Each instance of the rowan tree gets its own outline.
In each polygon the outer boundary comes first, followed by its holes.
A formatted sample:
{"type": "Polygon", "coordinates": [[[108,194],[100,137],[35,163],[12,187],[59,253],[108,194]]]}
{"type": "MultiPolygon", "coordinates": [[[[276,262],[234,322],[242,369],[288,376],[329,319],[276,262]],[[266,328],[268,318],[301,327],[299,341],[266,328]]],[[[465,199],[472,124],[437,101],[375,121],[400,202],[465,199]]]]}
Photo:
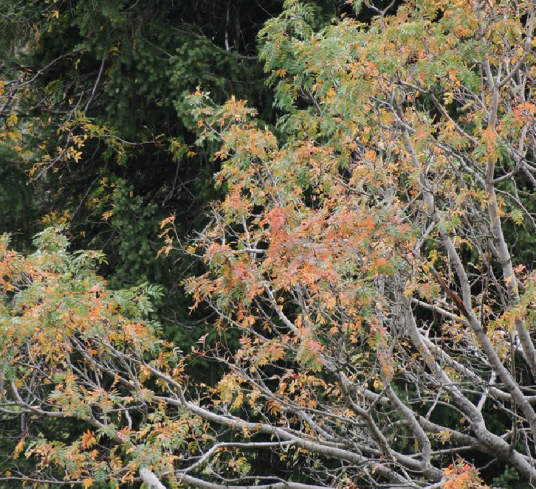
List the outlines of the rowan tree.
{"type": "MultiPolygon", "coordinates": [[[[201,142],[220,143],[221,172],[217,176],[226,198],[213,204],[211,224],[182,249],[203,261],[207,272],[184,283],[195,304],[213,309],[209,324],[218,339],[200,338],[198,347],[186,353],[158,339],[158,327],[143,319],[143,292],[111,293],[92,270],[86,254],[70,255],[58,234],[48,234],[57,245],[26,258],[3,251],[3,411],[6,416],[29,415],[34,426],[47,417],[76,418],[91,426],[76,439],[51,442],[28,428],[13,455],[28,458],[4,477],[23,477],[26,469],[33,480],[87,485],[108,481],[127,485],[140,477],[153,486],[180,484],[206,488],[241,487],[292,488],[349,487],[483,488],[493,462],[514,472],[530,488],[536,481],[536,353],[534,341],[536,286],[529,247],[536,232],[532,201],[536,179],[533,79],[535,75],[534,2],[521,0],[410,0],[402,5],[362,2],[376,14],[369,26],[348,18],[316,31],[309,6],[296,0],[288,0],[284,13],[268,22],[261,33],[262,55],[282,114],[276,127],[268,129],[246,102],[233,99],[219,107],[201,90],[190,97],[191,113],[197,118],[201,142]],[[187,369],[197,357],[211,357],[225,371],[217,385],[193,384],[187,369]],[[19,323],[27,334],[15,340],[19,323]],[[261,457],[270,464],[254,464],[261,457]]],[[[163,222],[166,252],[174,247],[171,218],[163,222]]]]}

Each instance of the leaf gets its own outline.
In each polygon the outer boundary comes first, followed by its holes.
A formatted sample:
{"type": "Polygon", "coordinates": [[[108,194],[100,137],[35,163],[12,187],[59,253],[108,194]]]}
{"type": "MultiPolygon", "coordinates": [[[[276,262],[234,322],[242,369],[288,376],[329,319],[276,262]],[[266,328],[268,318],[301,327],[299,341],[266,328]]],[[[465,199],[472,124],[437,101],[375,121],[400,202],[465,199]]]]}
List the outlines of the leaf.
{"type": "Polygon", "coordinates": [[[89,430],[88,430],[82,435],[81,446],[84,449],[88,449],[94,446],[97,442],[96,437],[95,439],[94,433],[89,430]]]}
{"type": "Polygon", "coordinates": [[[8,127],[14,127],[18,122],[18,117],[15,113],[11,113],[8,117],[7,119],[7,123],[8,127]]]}
{"type": "Polygon", "coordinates": [[[26,443],[24,439],[21,439],[17,444],[14,451],[13,455],[14,459],[17,459],[24,448],[26,443]]]}

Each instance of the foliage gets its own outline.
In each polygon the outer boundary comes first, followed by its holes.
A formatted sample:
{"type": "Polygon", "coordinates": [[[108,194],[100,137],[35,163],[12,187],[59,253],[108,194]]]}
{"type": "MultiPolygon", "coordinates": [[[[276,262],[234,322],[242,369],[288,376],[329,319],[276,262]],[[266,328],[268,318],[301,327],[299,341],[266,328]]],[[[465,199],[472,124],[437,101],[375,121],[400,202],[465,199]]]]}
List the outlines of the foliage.
{"type": "MultiPolygon", "coordinates": [[[[174,216],[166,218],[156,232],[157,208],[136,192],[139,187],[115,174],[144,144],[130,144],[119,130],[141,135],[144,129],[120,118],[97,121],[84,114],[60,122],[66,143],[59,152],[76,163],[81,145],[104,145],[103,161],[113,161],[99,177],[98,209],[125,240],[114,268],[119,281],[129,281],[128,268],[149,279],[152,234],[159,231],[166,242],[160,256],[179,253],[200,261],[184,284],[195,308],[212,310],[202,336],[188,348],[164,340],[152,303],[161,299],[162,288],[143,285],[113,292],[96,272],[99,252],[69,252],[66,238],[52,228],[37,236],[35,253],[23,257],[1,242],[1,416],[9,423],[14,455],[4,463],[3,480],[90,486],[109,482],[127,487],[141,481],[217,489],[254,486],[296,489],[339,487],[483,488],[488,480],[500,484],[531,484],[536,476],[535,343],[536,274],[523,244],[536,232],[533,210],[536,109],[533,102],[535,5],[523,0],[463,1],[349,2],[360,15],[373,16],[368,24],[346,15],[328,25],[309,3],[287,0],[282,14],[268,20],[260,33],[261,54],[279,113],[273,128],[246,101],[234,96],[221,105],[218,82],[209,87],[215,98],[199,89],[185,101],[182,80],[171,81],[171,92],[155,92],[153,100],[172,99],[179,114],[195,122],[200,135],[197,150],[186,136],[174,134],[169,146],[155,136],[150,143],[178,161],[207,150],[223,199],[213,202],[208,224],[186,242],[174,216]],[[194,372],[200,361],[215,361],[218,382],[201,381],[194,372]],[[79,423],[78,430],[54,433],[44,429],[47,418],[79,423]],[[523,229],[521,245],[509,230],[523,229]],[[142,253],[131,257],[133,241],[142,253]],[[23,431],[12,421],[26,419],[23,431]]],[[[79,25],[88,42],[104,43],[106,36],[95,27],[110,21],[114,35],[137,5],[91,1],[76,7],[96,15],[79,25]]],[[[13,117],[3,138],[11,146],[24,131],[13,117]]],[[[143,48],[141,86],[153,70],[150,50],[143,48]]],[[[208,44],[205,38],[191,58],[201,67],[208,44]]],[[[175,70],[190,70],[187,52],[182,52],[175,70]]],[[[60,174],[73,164],[55,160],[60,174]]]]}
{"type": "MultiPolygon", "coordinates": [[[[236,2],[117,1],[113,0],[20,2],[16,0],[1,0],[0,39],[0,139],[16,172],[25,172],[33,187],[35,208],[23,207],[24,221],[1,215],[0,228],[19,237],[23,226],[25,239],[22,245],[28,248],[33,234],[49,224],[68,223],[74,242],[80,249],[95,247],[104,249],[113,264],[122,261],[131,236],[122,226],[111,228],[109,218],[118,181],[139,199],[140,213],[157,213],[160,221],[174,210],[180,210],[182,226],[189,230],[202,221],[203,208],[215,195],[210,182],[214,168],[203,151],[194,152],[190,149],[195,137],[190,128],[192,118],[184,108],[185,95],[201,84],[222,102],[234,92],[268,107],[260,64],[257,60],[255,34],[268,14],[281,8],[278,0],[260,6],[253,2],[236,2]],[[187,151],[176,151],[176,142],[187,151]]],[[[153,222],[140,231],[138,243],[147,250],[156,238],[153,222]]],[[[153,260],[152,269],[162,277],[169,265],[153,260]]],[[[118,270],[116,283],[124,274],[118,270]]],[[[21,205],[13,201],[13,211],[21,205]]]]}
{"type": "Polygon", "coordinates": [[[36,209],[36,202],[34,199],[34,191],[28,184],[26,177],[20,169],[10,161],[10,155],[8,151],[7,153],[0,154],[0,223],[10,223],[11,229],[19,231],[12,237],[20,247],[24,246],[29,240],[28,232],[31,228],[30,224],[37,214],[36,209]]]}
{"type": "MultiPolygon", "coordinates": [[[[202,138],[222,141],[220,182],[226,182],[226,199],[214,209],[214,225],[197,241],[209,272],[186,283],[196,303],[208,303],[219,316],[219,328],[242,330],[242,345],[220,385],[222,399],[236,410],[247,402],[278,426],[285,426],[353,453],[352,483],[374,486],[376,476],[396,484],[417,484],[418,476],[434,484],[442,478],[438,471],[458,449],[472,453],[475,460],[494,456],[530,480],[536,422],[532,401],[527,398],[536,372],[535,353],[532,337],[533,272],[521,246],[502,229],[526,224],[529,235],[535,230],[527,196],[517,193],[533,176],[533,111],[530,95],[534,59],[532,34],[534,9],[527,3],[407,2],[390,16],[381,10],[370,26],[348,18],[316,32],[310,24],[311,10],[301,2],[287,2],[287,12],[265,24],[262,55],[276,91],[276,102],[285,112],[275,133],[255,121],[255,112],[238,100],[215,108],[200,91],[193,96],[192,109],[201,120],[202,138]]],[[[302,466],[309,479],[330,486],[341,476],[310,453],[302,466]]],[[[442,473],[451,488],[478,484],[475,471],[456,466],[442,473]]]]}
{"type": "Polygon", "coordinates": [[[158,433],[151,433],[154,426],[163,427],[163,419],[158,410],[133,421],[128,411],[157,403],[157,392],[142,386],[150,375],[151,365],[165,366],[176,373],[181,369],[174,350],[168,350],[165,343],[156,338],[159,325],[146,320],[152,309],[151,300],[161,295],[159,288],[149,287],[113,292],[107,289],[105,281],[95,274],[94,269],[104,255],[96,252],[69,252],[67,239],[51,227],[36,237],[37,252],[25,258],[7,248],[7,240],[3,238],[0,252],[2,302],[0,306],[2,336],[1,349],[2,358],[1,379],[2,398],[9,388],[16,402],[3,402],[3,416],[10,417],[24,413],[28,414],[28,431],[22,433],[15,448],[12,464],[4,475],[14,480],[24,480],[24,475],[17,473],[20,466],[27,468],[29,464],[45,479],[50,469],[64,471],[65,480],[81,479],[85,487],[117,477],[127,482],[140,463],[150,463],[151,456],[160,463],[167,464],[157,455],[162,448],[184,443],[188,430],[196,425],[194,420],[185,420],[184,430],[178,428],[184,423],[174,418],[173,427],[183,434],[173,434],[173,441],[158,438],[161,449],[152,448],[152,455],[142,450],[143,440],[157,437],[158,433]],[[72,432],[67,441],[49,432],[50,440],[44,437],[45,429],[38,419],[44,415],[59,418],[75,418],[88,427],[83,431],[72,432]],[[116,368],[131,354],[136,355],[137,389],[126,395],[119,376],[111,366],[116,362],[116,368]],[[106,445],[109,438],[125,443],[131,436],[135,443],[113,456],[117,449],[106,445]],[[23,452],[27,460],[19,466],[17,460],[23,452]]]}

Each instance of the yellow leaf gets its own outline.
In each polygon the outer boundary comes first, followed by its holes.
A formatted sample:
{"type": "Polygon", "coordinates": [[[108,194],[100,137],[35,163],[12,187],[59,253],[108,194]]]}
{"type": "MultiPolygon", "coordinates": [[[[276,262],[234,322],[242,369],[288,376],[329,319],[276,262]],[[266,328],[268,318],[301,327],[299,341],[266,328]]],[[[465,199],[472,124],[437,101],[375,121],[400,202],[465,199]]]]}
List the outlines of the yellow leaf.
{"type": "Polygon", "coordinates": [[[161,229],[168,225],[169,224],[173,224],[175,220],[175,215],[172,215],[165,219],[161,222],[160,229],[161,229]]]}
{"type": "Polygon", "coordinates": [[[83,481],[83,486],[85,489],[90,488],[93,484],[93,480],[92,478],[88,478],[83,481]]]}
{"type": "Polygon", "coordinates": [[[18,121],[18,118],[16,114],[10,114],[7,121],[7,125],[10,127],[14,126],[18,121]]]}
{"type": "Polygon", "coordinates": [[[444,103],[447,105],[451,104],[454,98],[454,94],[451,92],[445,92],[444,97],[444,103]]]}
{"type": "Polygon", "coordinates": [[[442,444],[444,444],[450,441],[451,435],[451,434],[449,431],[443,430],[436,434],[436,437],[440,440],[442,444]]]}
{"type": "Polygon", "coordinates": [[[81,445],[83,449],[91,448],[93,446],[97,443],[97,441],[92,431],[87,430],[82,436],[82,440],[81,445]]]}
{"type": "Polygon", "coordinates": [[[22,438],[16,446],[14,452],[14,457],[15,459],[18,458],[18,457],[24,448],[25,444],[25,440],[23,439],[22,438]]]}

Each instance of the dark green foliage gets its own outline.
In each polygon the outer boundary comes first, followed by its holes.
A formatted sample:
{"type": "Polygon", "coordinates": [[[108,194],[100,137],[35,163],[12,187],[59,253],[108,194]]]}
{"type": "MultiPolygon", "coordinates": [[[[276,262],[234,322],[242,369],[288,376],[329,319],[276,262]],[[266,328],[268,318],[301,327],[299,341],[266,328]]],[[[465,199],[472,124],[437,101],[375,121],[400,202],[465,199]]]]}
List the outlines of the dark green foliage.
{"type": "Polygon", "coordinates": [[[22,247],[30,241],[31,237],[28,232],[34,223],[37,213],[34,188],[28,181],[26,175],[10,160],[14,156],[8,151],[0,150],[0,233],[8,231],[12,231],[12,240],[15,246],[22,247]]]}
{"type": "MultiPolygon", "coordinates": [[[[256,57],[256,33],[271,12],[275,13],[282,7],[279,1],[256,3],[240,1],[231,2],[121,1],[111,0],[38,2],[32,3],[3,0],[0,5],[3,11],[1,45],[5,48],[0,60],[6,81],[20,75],[26,80],[38,74],[26,93],[19,92],[15,111],[21,120],[36,120],[34,148],[44,141],[46,151],[53,156],[56,147],[66,144],[65,129],[81,135],[81,117],[102,129],[85,143],[80,161],[59,162],[47,171],[37,171],[50,194],[41,208],[41,217],[52,212],[76,214],[70,222],[77,238],[81,231],[94,246],[102,246],[112,253],[106,223],[99,219],[96,209],[106,212],[104,204],[88,206],[88,197],[95,197],[95,187],[102,178],[122,178],[143,201],[141,205],[158,206],[155,218],[161,219],[180,208],[182,222],[187,228],[213,193],[207,190],[213,171],[203,153],[175,157],[169,152],[166,140],[178,138],[184,145],[193,144],[194,137],[190,130],[191,121],[184,102],[185,95],[201,86],[221,102],[232,94],[252,100],[270,110],[261,68],[256,57]],[[123,154],[109,144],[109,137],[126,146],[123,154]]],[[[26,170],[39,160],[39,154],[26,159],[26,170]]],[[[19,229],[13,222],[10,232],[19,229]]]]}

